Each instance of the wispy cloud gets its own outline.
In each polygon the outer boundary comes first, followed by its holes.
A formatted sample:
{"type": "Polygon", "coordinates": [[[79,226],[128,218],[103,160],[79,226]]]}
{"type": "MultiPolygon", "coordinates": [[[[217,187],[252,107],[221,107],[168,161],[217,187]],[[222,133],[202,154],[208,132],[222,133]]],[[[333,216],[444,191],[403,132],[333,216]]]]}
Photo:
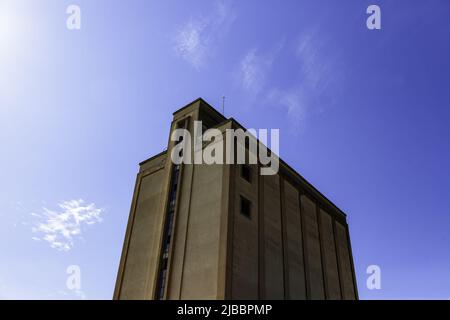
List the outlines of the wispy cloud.
{"type": "Polygon", "coordinates": [[[247,51],[239,63],[235,75],[235,81],[253,101],[256,97],[259,103],[263,102],[270,106],[282,108],[296,131],[304,127],[305,121],[312,112],[322,112],[326,106],[334,103],[337,95],[340,91],[338,83],[342,83],[342,71],[338,65],[339,54],[335,48],[331,48],[329,41],[319,28],[303,31],[296,40],[291,40],[287,46],[284,38],[268,51],[262,51],[254,48],[247,51]],[[279,61],[281,67],[285,68],[287,63],[291,63],[289,78],[293,80],[286,82],[286,71],[283,75],[283,86],[272,79],[279,79],[276,68],[279,61]],[[278,57],[283,53],[283,60],[278,57]],[[289,61],[284,60],[290,57],[289,61]]]}
{"type": "Polygon", "coordinates": [[[186,61],[196,69],[200,70],[214,54],[220,41],[230,28],[236,17],[234,12],[229,5],[221,1],[217,1],[213,3],[214,8],[210,14],[194,18],[192,16],[189,21],[178,29],[174,38],[175,45],[174,48],[176,54],[186,61]]]}
{"type": "Polygon", "coordinates": [[[237,71],[235,74],[235,81],[240,86],[249,94],[254,97],[258,95],[263,89],[267,83],[267,78],[275,58],[284,46],[284,40],[278,43],[270,52],[262,53],[256,49],[251,49],[245,54],[240,63],[237,71]]]}
{"type": "Polygon", "coordinates": [[[336,50],[331,51],[323,37],[316,29],[312,31],[303,33],[300,38],[296,48],[296,55],[301,65],[302,73],[302,86],[306,90],[320,94],[327,89],[332,82],[336,79],[337,71],[335,68],[336,60],[336,50]]]}
{"type": "Polygon", "coordinates": [[[273,86],[270,90],[267,96],[269,103],[284,107],[296,130],[304,126],[306,118],[313,112],[322,112],[328,105],[332,104],[339,90],[338,83],[342,74],[337,66],[338,55],[335,50],[330,50],[326,41],[316,28],[301,34],[295,46],[295,56],[300,68],[298,68],[297,81],[286,87],[273,86]]]}
{"type": "Polygon", "coordinates": [[[36,241],[43,241],[48,243],[51,247],[60,251],[68,251],[73,247],[75,239],[81,235],[85,227],[101,222],[102,218],[103,209],[97,208],[94,203],[86,204],[83,199],[76,200],[64,201],[58,204],[59,209],[55,211],[43,207],[41,213],[30,213],[37,221],[33,224],[32,231],[37,235],[31,238],[36,241]]]}
{"type": "Polygon", "coordinates": [[[262,56],[258,54],[256,49],[253,49],[246,54],[242,60],[240,64],[238,75],[238,81],[242,86],[244,90],[253,95],[257,95],[262,89],[266,81],[267,73],[272,63],[273,59],[267,58],[262,56]]]}
{"type": "Polygon", "coordinates": [[[304,91],[301,86],[296,87],[285,89],[272,88],[268,94],[267,99],[270,103],[286,109],[288,117],[295,126],[296,129],[299,129],[299,125],[303,122],[306,117],[308,107],[307,98],[304,91]]]}

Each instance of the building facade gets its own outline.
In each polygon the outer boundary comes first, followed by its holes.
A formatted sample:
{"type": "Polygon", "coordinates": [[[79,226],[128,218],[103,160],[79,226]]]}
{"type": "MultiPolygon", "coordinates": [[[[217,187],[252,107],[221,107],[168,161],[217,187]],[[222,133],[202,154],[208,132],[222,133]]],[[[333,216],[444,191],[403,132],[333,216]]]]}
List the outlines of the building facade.
{"type": "MultiPolygon", "coordinates": [[[[170,155],[175,143],[169,140],[167,150],[141,163],[135,187],[113,299],[358,299],[357,289],[348,227],[345,214],[289,166],[280,159],[278,175],[259,175],[260,164],[249,165],[235,164],[173,164],[170,155]]],[[[177,128],[192,130],[194,121],[201,120],[206,128],[216,128],[223,132],[227,129],[243,128],[233,118],[227,119],[200,98],[174,113],[170,134],[177,128]]]]}

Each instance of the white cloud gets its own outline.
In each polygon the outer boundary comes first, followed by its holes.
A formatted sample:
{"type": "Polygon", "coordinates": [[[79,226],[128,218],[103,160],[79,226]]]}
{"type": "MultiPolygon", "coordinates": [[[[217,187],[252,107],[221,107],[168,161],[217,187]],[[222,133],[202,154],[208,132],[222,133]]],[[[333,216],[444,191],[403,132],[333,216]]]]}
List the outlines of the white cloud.
{"type": "MultiPolygon", "coordinates": [[[[304,127],[305,121],[312,112],[321,112],[328,106],[333,104],[341,89],[343,71],[339,64],[339,52],[336,52],[336,48],[331,48],[330,43],[324,34],[317,28],[303,31],[297,39],[293,41],[294,46],[285,46],[286,41],[283,39],[269,51],[264,52],[256,49],[248,50],[241,60],[235,73],[235,81],[253,101],[255,97],[259,103],[263,102],[271,106],[281,108],[286,114],[296,132],[304,127]],[[281,86],[270,79],[278,79],[275,64],[277,58],[285,48],[290,48],[291,60],[283,62],[282,67],[286,67],[287,62],[291,64],[289,78],[295,79],[290,82],[281,86]]],[[[284,73],[282,79],[287,79],[284,73]]],[[[290,52],[283,52],[285,56],[290,52]]]]}
{"type": "Polygon", "coordinates": [[[288,118],[295,124],[295,128],[298,129],[300,124],[302,123],[305,118],[307,113],[308,107],[304,94],[305,94],[304,90],[300,87],[289,89],[279,89],[275,88],[270,91],[268,95],[268,99],[270,103],[275,104],[286,109],[287,110],[288,118]]]}
{"type": "Polygon", "coordinates": [[[280,51],[284,46],[284,40],[278,43],[269,53],[261,53],[254,49],[249,50],[245,55],[241,61],[236,75],[236,81],[246,92],[254,97],[259,94],[267,83],[267,77],[274,60],[280,51]]]}
{"type": "Polygon", "coordinates": [[[199,69],[205,60],[207,52],[206,44],[202,42],[201,35],[205,27],[205,26],[198,22],[191,21],[179,31],[176,37],[176,43],[175,50],[178,55],[187,61],[193,66],[197,69],[199,69]]]}
{"type": "Polygon", "coordinates": [[[295,55],[300,65],[298,69],[298,80],[287,87],[281,88],[275,86],[270,89],[267,97],[270,104],[280,106],[286,110],[289,118],[297,130],[304,126],[305,120],[311,112],[322,112],[326,106],[332,104],[339,91],[338,83],[342,73],[337,66],[337,61],[338,57],[336,52],[330,52],[327,47],[327,43],[322,35],[316,30],[303,32],[296,45],[295,55]]]}
{"type": "Polygon", "coordinates": [[[228,31],[236,17],[235,13],[223,1],[215,1],[213,10],[210,15],[193,18],[191,17],[189,21],[178,29],[174,38],[175,45],[174,49],[176,54],[198,70],[206,64],[208,59],[213,56],[219,42],[228,31]]]}
{"type": "Polygon", "coordinates": [[[31,238],[36,241],[46,241],[51,247],[61,251],[68,251],[73,247],[75,238],[79,237],[85,227],[102,221],[102,217],[103,209],[97,208],[94,203],[86,204],[83,199],[76,200],[64,201],[58,205],[59,210],[55,211],[50,210],[44,207],[42,208],[43,212],[39,214],[31,213],[38,221],[33,224],[32,231],[38,235],[31,238]]]}
{"type": "Polygon", "coordinates": [[[266,75],[272,61],[267,59],[257,54],[256,50],[250,50],[245,56],[241,62],[239,72],[239,78],[242,86],[245,90],[254,95],[258,94],[264,86],[266,79],[266,75]]]}
{"type": "Polygon", "coordinates": [[[298,42],[296,50],[296,55],[301,65],[302,73],[302,87],[310,91],[320,93],[326,89],[335,76],[334,68],[335,58],[334,54],[325,55],[324,53],[331,53],[327,51],[326,44],[323,39],[318,33],[319,32],[315,31],[306,32],[301,36],[298,42]]]}

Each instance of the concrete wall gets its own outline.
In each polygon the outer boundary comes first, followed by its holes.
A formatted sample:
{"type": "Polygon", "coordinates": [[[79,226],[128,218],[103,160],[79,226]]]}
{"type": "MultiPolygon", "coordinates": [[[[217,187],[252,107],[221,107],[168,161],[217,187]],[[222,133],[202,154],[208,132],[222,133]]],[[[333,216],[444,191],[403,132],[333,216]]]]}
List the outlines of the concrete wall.
{"type": "Polygon", "coordinates": [[[320,230],[322,246],[323,265],[324,269],[326,289],[328,299],[341,299],[341,293],[338,267],[337,260],[336,245],[334,237],[333,225],[333,221],[331,217],[328,213],[321,209],[320,210],[319,216],[320,224],[320,230]]]}
{"type": "Polygon", "coordinates": [[[193,175],[194,165],[184,165],[181,172],[180,194],[178,200],[178,207],[174,227],[174,231],[173,244],[170,267],[170,272],[168,284],[168,290],[167,295],[168,299],[181,299],[181,287],[183,274],[185,255],[186,238],[187,236],[191,198],[190,193],[193,175]]]}
{"type": "Polygon", "coordinates": [[[307,263],[307,278],[309,282],[309,297],[312,299],[324,299],[325,297],[323,277],[322,262],[320,243],[316,204],[306,195],[301,195],[301,208],[304,225],[304,234],[306,249],[305,251],[307,263]]]}
{"type": "Polygon", "coordinates": [[[349,245],[348,236],[348,232],[347,228],[342,224],[336,221],[336,236],[338,255],[340,267],[342,284],[343,298],[353,300],[356,296],[352,268],[352,264],[349,245]]]}
{"type": "MultiPolygon", "coordinates": [[[[226,166],[218,165],[197,165],[183,164],[181,170],[181,176],[177,201],[174,225],[173,242],[170,252],[169,268],[168,270],[169,276],[166,295],[166,299],[215,299],[224,295],[224,284],[219,288],[221,277],[225,281],[225,262],[221,260],[221,245],[220,240],[227,228],[223,229],[223,216],[229,208],[223,204],[228,201],[228,190],[224,190],[224,181],[226,166]]],[[[189,121],[188,129],[192,132],[193,120],[208,116],[199,112],[201,102],[197,101],[192,108],[188,108],[175,115],[174,122],[184,119],[189,121]]],[[[214,125],[218,120],[212,115],[207,118],[207,126],[214,125]]]]}
{"type": "MultiPolygon", "coordinates": [[[[188,213],[188,217],[184,251],[184,261],[182,269],[181,287],[180,294],[180,299],[215,299],[217,295],[217,287],[219,264],[219,244],[221,211],[223,166],[217,165],[197,165],[194,169],[190,207],[188,212],[179,212],[180,215],[188,213]]],[[[187,197],[188,193],[181,195],[187,197]]],[[[176,254],[182,254],[178,250],[176,254]]]]}
{"type": "Polygon", "coordinates": [[[159,158],[148,164],[149,171],[139,173],[126,234],[114,297],[117,299],[151,299],[156,277],[157,268],[159,257],[159,252],[158,248],[161,235],[162,213],[162,195],[164,172],[163,167],[157,166],[159,158]]]}
{"type": "Polygon", "coordinates": [[[292,299],[306,299],[306,284],[305,271],[304,252],[302,234],[302,223],[300,213],[300,203],[298,190],[287,181],[284,181],[284,205],[283,203],[285,222],[286,242],[285,246],[286,284],[288,285],[287,298],[292,299]]]}
{"type": "Polygon", "coordinates": [[[233,299],[258,299],[259,295],[259,276],[258,278],[259,265],[258,245],[259,239],[258,231],[259,217],[259,210],[258,199],[259,187],[257,170],[257,166],[251,166],[251,183],[241,177],[241,166],[237,165],[233,171],[234,177],[235,192],[233,194],[233,201],[232,205],[234,214],[232,234],[232,254],[230,263],[232,266],[231,294],[233,299]],[[241,195],[252,202],[251,212],[251,217],[249,218],[240,214],[240,207],[241,195]]]}
{"type": "Polygon", "coordinates": [[[356,299],[356,294],[352,261],[345,217],[337,213],[331,214],[327,211],[329,206],[312,195],[302,186],[301,182],[295,183],[282,173],[272,176],[259,176],[258,168],[253,166],[251,184],[240,176],[240,165],[235,165],[231,190],[233,202],[230,214],[233,218],[233,227],[230,232],[232,238],[231,257],[227,263],[232,267],[229,284],[231,288],[229,298],[238,299],[356,299]],[[252,213],[250,219],[240,214],[240,200],[242,196],[252,202],[252,213]]]}
{"type": "Polygon", "coordinates": [[[284,299],[284,281],[283,252],[281,207],[279,175],[273,175],[271,176],[263,176],[263,206],[262,210],[263,224],[263,243],[261,243],[264,249],[264,257],[262,263],[264,266],[264,288],[260,298],[267,299],[284,299]]]}

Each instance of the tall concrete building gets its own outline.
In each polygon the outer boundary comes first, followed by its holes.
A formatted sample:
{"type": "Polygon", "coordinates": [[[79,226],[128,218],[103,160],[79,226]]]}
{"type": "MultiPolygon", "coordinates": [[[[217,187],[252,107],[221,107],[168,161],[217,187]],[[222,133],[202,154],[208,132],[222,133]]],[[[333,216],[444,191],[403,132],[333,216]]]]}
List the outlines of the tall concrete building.
{"type": "MultiPolygon", "coordinates": [[[[175,143],[169,140],[167,150],[142,162],[137,177],[113,299],[358,299],[348,227],[345,214],[280,158],[278,175],[259,175],[260,164],[247,165],[237,164],[173,164],[170,155],[175,143]]],[[[222,132],[228,129],[242,128],[233,118],[227,119],[202,99],[197,99],[174,113],[170,133],[177,128],[192,130],[194,121],[201,120],[206,128],[216,128],[222,132]]]]}

